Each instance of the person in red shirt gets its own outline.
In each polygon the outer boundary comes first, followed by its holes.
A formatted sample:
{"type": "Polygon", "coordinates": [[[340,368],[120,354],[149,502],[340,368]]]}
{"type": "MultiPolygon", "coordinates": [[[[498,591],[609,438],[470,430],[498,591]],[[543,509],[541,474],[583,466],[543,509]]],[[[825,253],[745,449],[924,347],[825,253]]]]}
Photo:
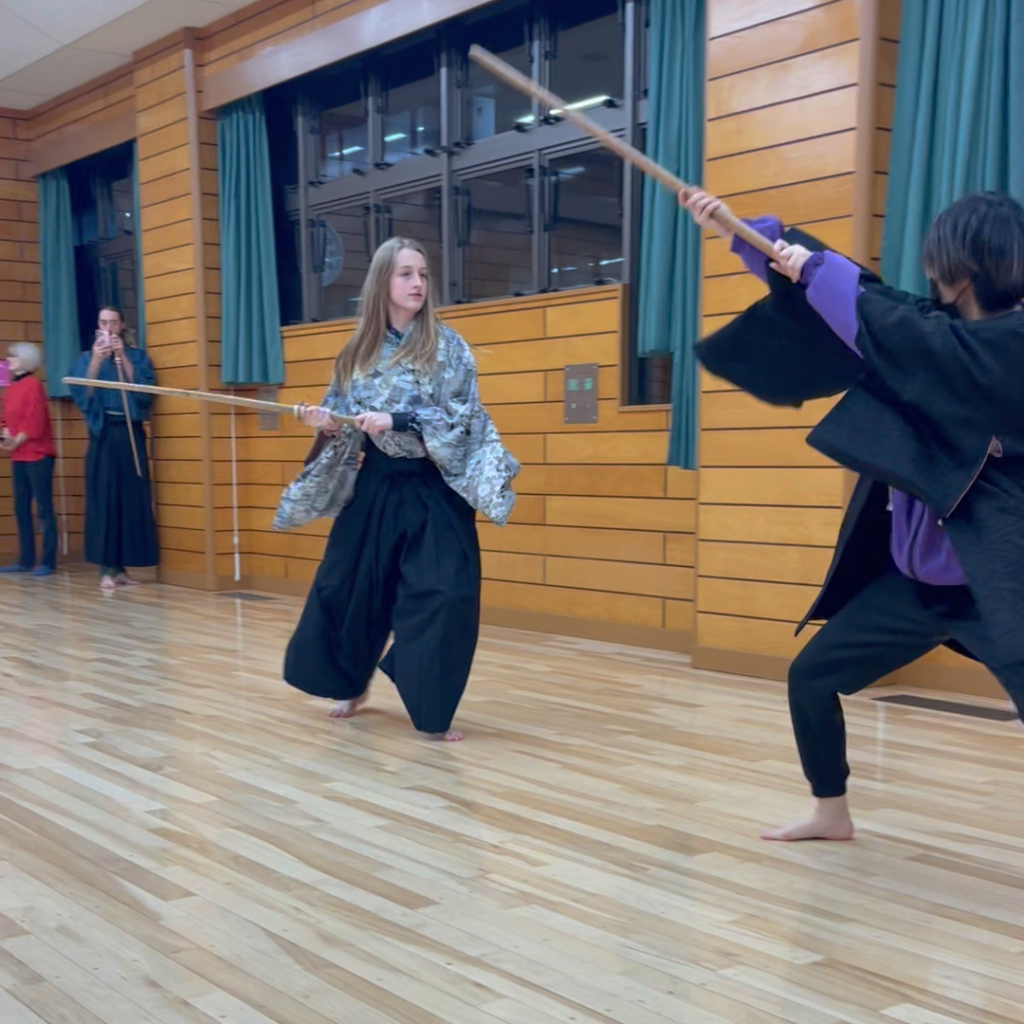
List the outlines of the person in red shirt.
{"type": "Polygon", "coordinates": [[[41,354],[37,345],[23,343],[10,346],[8,356],[10,383],[3,402],[3,427],[0,446],[10,453],[12,462],[15,508],[20,544],[19,563],[1,568],[0,573],[31,572],[36,576],[48,576],[54,572],[57,546],[57,531],[53,500],[53,474],[56,451],[54,446],[45,388],[34,374],[41,364],[41,354]],[[33,498],[42,532],[43,545],[41,562],[36,562],[35,530],[32,512],[33,498]]]}

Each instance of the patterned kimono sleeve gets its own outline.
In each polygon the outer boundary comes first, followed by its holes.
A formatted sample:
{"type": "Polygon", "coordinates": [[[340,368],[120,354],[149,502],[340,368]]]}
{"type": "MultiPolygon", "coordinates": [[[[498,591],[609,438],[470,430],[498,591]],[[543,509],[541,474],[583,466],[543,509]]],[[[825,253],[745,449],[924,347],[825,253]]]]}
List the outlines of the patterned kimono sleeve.
{"type": "MultiPolygon", "coordinates": [[[[318,435],[318,441],[298,476],[283,492],[273,522],[274,530],[288,530],[307,525],[319,518],[332,518],[338,516],[351,500],[359,467],[359,456],[362,448],[363,434],[352,426],[345,426],[339,434],[330,436],[318,435]]],[[[332,382],[321,405],[335,413],[346,415],[349,413],[347,399],[332,382]]]]}
{"type": "MultiPolygon", "coordinates": [[[[332,380],[321,403],[321,406],[340,416],[352,416],[356,414],[351,407],[347,394],[343,393],[334,380],[332,380]]],[[[353,435],[361,433],[355,427],[346,426],[341,431],[339,436],[351,439],[353,435]]]]}
{"type": "Polygon", "coordinates": [[[479,398],[475,360],[469,345],[454,332],[442,327],[444,334],[443,358],[439,360],[439,379],[437,389],[437,404],[416,409],[416,422],[428,455],[438,466],[447,483],[473,507],[501,526],[507,521],[515,500],[512,482],[520,467],[501,442],[499,434],[479,398]]]}

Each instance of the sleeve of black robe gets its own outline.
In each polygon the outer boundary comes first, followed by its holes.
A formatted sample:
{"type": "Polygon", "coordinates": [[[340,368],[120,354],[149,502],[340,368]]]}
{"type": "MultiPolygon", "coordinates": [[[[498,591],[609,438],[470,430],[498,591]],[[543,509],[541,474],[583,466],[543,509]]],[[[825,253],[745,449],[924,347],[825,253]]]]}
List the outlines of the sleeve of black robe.
{"type": "MultiPolygon", "coordinates": [[[[846,391],[859,380],[864,371],[863,361],[843,343],[807,301],[805,289],[777,272],[768,271],[769,294],[696,346],[696,356],[710,373],[735,385],[760,400],[773,405],[798,407],[806,401],[827,397],[846,391]]],[[[820,241],[798,229],[790,228],[782,237],[791,244],[801,244],[813,252],[828,250],[820,241]]],[[[877,281],[876,276],[865,270],[865,279],[877,281]]]]}
{"type": "Polygon", "coordinates": [[[904,415],[930,436],[963,439],[971,435],[985,444],[993,437],[1024,437],[1024,314],[1019,311],[983,320],[963,321],[926,300],[868,281],[858,303],[859,332],[856,340],[878,396],[902,409],[904,415]]]}

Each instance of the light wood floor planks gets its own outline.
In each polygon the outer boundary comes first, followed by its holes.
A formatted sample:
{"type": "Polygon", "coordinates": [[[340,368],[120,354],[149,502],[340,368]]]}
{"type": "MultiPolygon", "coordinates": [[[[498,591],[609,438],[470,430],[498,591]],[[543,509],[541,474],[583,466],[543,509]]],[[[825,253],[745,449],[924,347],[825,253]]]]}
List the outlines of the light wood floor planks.
{"type": "Polygon", "coordinates": [[[860,840],[852,844],[776,847],[756,840],[758,827],[783,821],[806,805],[781,685],[694,672],[677,656],[487,629],[458,722],[468,735],[461,745],[432,744],[416,739],[387,681],[377,681],[371,710],[349,723],[329,723],[323,705],[280,683],[281,654],[300,603],[283,597],[260,603],[157,586],[103,598],[85,571],[46,580],[3,579],[0,699],[0,1024],[886,1024],[1007,1024],[1024,1020],[1024,746],[1019,726],[884,705],[863,698],[848,702],[860,840]]]}

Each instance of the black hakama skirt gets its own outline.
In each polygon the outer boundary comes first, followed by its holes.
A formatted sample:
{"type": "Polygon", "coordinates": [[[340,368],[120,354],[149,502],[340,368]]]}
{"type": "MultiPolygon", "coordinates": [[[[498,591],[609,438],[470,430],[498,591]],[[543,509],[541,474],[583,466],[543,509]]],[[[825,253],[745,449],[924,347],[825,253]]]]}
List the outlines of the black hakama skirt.
{"type": "Polygon", "coordinates": [[[127,422],[124,418],[107,416],[100,435],[90,435],[86,461],[85,559],[105,569],[154,566],[159,561],[156,526],[153,514],[145,431],[139,422],[132,423],[142,476],[137,474],[130,443],[127,422]]]}
{"type": "Polygon", "coordinates": [[[355,699],[365,692],[377,665],[393,680],[415,728],[428,734],[448,731],[468,680],[479,632],[481,566],[474,510],[445,483],[435,464],[428,459],[390,458],[369,441],[350,505],[337,517],[302,614],[285,656],[285,682],[310,695],[340,700],[355,699]],[[392,631],[395,640],[382,661],[381,655],[392,631]]]}

